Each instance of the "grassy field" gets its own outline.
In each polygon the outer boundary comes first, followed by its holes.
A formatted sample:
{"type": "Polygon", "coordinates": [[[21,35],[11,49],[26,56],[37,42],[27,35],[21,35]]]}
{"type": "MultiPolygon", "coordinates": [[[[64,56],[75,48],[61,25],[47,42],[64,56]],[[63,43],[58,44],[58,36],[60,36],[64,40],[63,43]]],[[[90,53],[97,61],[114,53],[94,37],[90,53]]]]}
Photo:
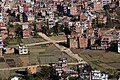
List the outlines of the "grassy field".
{"type": "Polygon", "coordinates": [[[66,37],[64,36],[50,36],[52,37],[48,37],[51,38],[53,40],[59,41],[60,40],[66,40],[66,37]]]}
{"type": "Polygon", "coordinates": [[[94,68],[96,68],[106,72],[109,72],[109,68],[111,70],[112,69],[113,70],[120,69],[119,65],[120,67],[120,54],[112,52],[107,52],[100,50],[88,50],[76,49],[72,49],[73,52],[78,54],[86,61],[94,68]]]}

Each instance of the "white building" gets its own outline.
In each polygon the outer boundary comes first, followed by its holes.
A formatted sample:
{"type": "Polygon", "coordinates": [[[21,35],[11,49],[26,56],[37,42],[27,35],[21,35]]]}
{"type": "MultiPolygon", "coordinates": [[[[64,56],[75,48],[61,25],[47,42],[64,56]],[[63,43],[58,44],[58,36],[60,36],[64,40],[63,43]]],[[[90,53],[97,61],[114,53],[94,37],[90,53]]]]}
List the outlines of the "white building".
{"type": "Polygon", "coordinates": [[[1,12],[0,15],[0,22],[3,22],[3,16],[1,12]]]}
{"type": "Polygon", "coordinates": [[[53,19],[49,19],[48,21],[49,29],[51,29],[54,25],[55,27],[55,21],[53,19]]]}
{"type": "Polygon", "coordinates": [[[22,30],[27,29],[29,28],[28,24],[23,24],[22,26],[22,30]]]}
{"type": "Polygon", "coordinates": [[[101,0],[102,6],[106,5],[112,2],[110,1],[112,0],[101,0]]]}
{"type": "Polygon", "coordinates": [[[19,6],[20,12],[21,13],[25,12],[24,11],[24,10],[23,6],[19,6]]]}
{"type": "Polygon", "coordinates": [[[54,13],[52,12],[47,12],[49,13],[49,17],[50,19],[54,19],[54,13]]]}
{"type": "Polygon", "coordinates": [[[19,77],[14,77],[12,78],[10,79],[12,80],[23,80],[19,77]]]}
{"type": "Polygon", "coordinates": [[[120,41],[118,41],[118,53],[120,53],[120,41]]]}
{"type": "Polygon", "coordinates": [[[28,17],[28,21],[34,21],[35,20],[35,16],[31,14],[29,14],[28,17]]]}
{"type": "Polygon", "coordinates": [[[0,48],[3,48],[4,44],[2,38],[2,36],[0,36],[0,48]]]}
{"type": "Polygon", "coordinates": [[[92,80],[108,80],[108,75],[100,72],[99,70],[95,70],[93,71],[92,72],[92,80]]]}
{"type": "Polygon", "coordinates": [[[27,45],[26,45],[22,43],[19,45],[19,54],[28,54],[28,49],[27,45]]]}

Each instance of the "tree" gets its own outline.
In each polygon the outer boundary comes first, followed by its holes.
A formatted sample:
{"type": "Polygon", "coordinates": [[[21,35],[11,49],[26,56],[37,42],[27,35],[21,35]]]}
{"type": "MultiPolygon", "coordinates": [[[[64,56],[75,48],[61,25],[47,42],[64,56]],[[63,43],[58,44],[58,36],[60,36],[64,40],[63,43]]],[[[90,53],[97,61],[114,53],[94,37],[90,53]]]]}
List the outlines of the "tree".
{"type": "Polygon", "coordinates": [[[71,32],[68,27],[65,27],[63,31],[65,34],[66,35],[72,34],[71,33],[71,32]]]}
{"type": "Polygon", "coordinates": [[[57,36],[60,31],[61,25],[57,23],[56,23],[54,27],[52,27],[53,34],[54,32],[57,36]]]}
{"type": "Polygon", "coordinates": [[[109,10],[110,8],[110,6],[108,5],[104,5],[103,8],[105,10],[109,10]]]}
{"type": "Polygon", "coordinates": [[[39,71],[36,76],[37,79],[48,80],[59,80],[59,78],[56,74],[56,71],[54,67],[50,66],[51,67],[43,66],[45,67],[41,67],[40,73],[39,71]]]}
{"type": "Polygon", "coordinates": [[[15,17],[11,16],[9,18],[9,22],[13,22],[11,23],[15,22],[15,17]]]}
{"type": "Polygon", "coordinates": [[[34,80],[34,76],[32,74],[28,73],[25,77],[26,80],[34,80]]]}
{"type": "Polygon", "coordinates": [[[15,29],[16,36],[18,39],[18,40],[22,38],[23,38],[23,34],[21,25],[17,24],[14,25],[15,29]]]}
{"type": "Polygon", "coordinates": [[[43,26],[42,28],[42,32],[47,35],[48,35],[49,28],[47,26],[43,26]]]}

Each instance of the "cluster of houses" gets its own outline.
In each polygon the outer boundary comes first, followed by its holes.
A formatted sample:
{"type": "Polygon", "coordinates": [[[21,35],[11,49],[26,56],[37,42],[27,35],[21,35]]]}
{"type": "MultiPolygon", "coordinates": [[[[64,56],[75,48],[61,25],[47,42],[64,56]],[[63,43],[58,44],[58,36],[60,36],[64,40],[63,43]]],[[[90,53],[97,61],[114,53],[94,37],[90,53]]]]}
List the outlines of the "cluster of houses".
{"type": "MultiPolygon", "coordinates": [[[[83,68],[88,64],[79,64],[77,68],[79,69],[75,70],[68,66],[67,59],[68,58],[62,57],[58,59],[58,63],[53,64],[50,66],[53,66],[56,70],[56,75],[57,73],[60,78],[61,76],[61,79],[59,80],[69,80],[69,78],[74,77],[78,77],[79,79],[86,80],[108,80],[108,74],[102,73],[101,71],[97,70],[88,71],[83,68]],[[81,70],[84,69],[84,71],[81,70]]],[[[32,66],[29,66],[24,70],[27,71],[28,73],[35,74],[37,73],[37,70],[38,66],[30,65],[32,66]]],[[[12,79],[10,80],[19,80],[20,78],[20,80],[23,78],[19,76],[14,76],[10,78],[12,79]]]]}
{"type": "Polygon", "coordinates": [[[69,80],[70,77],[79,77],[79,79],[86,80],[108,80],[108,74],[102,73],[101,71],[97,70],[88,71],[86,70],[84,69],[86,65],[88,64],[79,64],[77,65],[77,69],[75,70],[70,67],[67,63],[67,58],[63,57],[62,57],[58,59],[58,63],[57,63],[53,65],[55,68],[57,73],[61,78],[61,80],[69,80]],[[83,68],[84,70],[82,71],[83,68]]]}
{"type": "MultiPolygon", "coordinates": [[[[110,47],[112,42],[116,42],[118,45],[119,41],[119,38],[120,34],[119,36],[120,30],[113,29],[107,30],[102,30],[98,28],[94,29],[88,29],[90,28],[86,29],[83,33],[80,32],[82,31],[80,31],[76,33],[74,33],[68,36],[67,39],[68,44],[70,48],[87,48],[98,49],[96,48],[101,49],[106,49],[110,47]]],[[[117,45],[116,47],[118,47],[117,45]]]]}

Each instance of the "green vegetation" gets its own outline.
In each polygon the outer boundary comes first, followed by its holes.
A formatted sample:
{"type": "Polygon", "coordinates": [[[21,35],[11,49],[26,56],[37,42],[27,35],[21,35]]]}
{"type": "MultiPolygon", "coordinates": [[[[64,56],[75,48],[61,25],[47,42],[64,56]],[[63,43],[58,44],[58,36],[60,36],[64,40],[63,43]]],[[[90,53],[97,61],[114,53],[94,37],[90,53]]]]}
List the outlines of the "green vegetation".
{"type": "Polygon", "coordinates": [[[19,38],[9,38],[9,37],[5,39],[5,45],[16,45],[20,43],[21,43],[21,39],[19,38]]]}
{"type": "Polygon", "coordinates": [[[9,16],[9,22],[13,22],[11,23],[15,22],[15,17],[11,16],[9,16]]]}
{"type": "Polygon", "coordinates": [[[98,65],[104,62],[100,61],[101,60],[95,60],[90,62],[94,63],[92,64],[98,65]]]}
{"type": "Polygon", "coordinates": [[[69,80],[77,80],[79,78],[77,77],[70,77],[69,80]]]}
{"type": "Polygon", "coordinates": [[[31,74],[26,75],[25,77],[30,80],[59,80],[59,78],[56,74],[56,71],[54,67],[50,66],[51,67],[41,67],[41,69],[38,73],[33,75],[31,74]]]}
{"type": "Polygon", "coordinates": [[[120,18],[120,8],[118,6],[110,7],[109,5],[105,5],[103,8],[105,9],[101,11],[99,15],[101,15],[101,14],[107,17],[107,23],[105,24],[98,24],[97,20],[94,19],[92,22],[93,29],[94,28],[99,28],[103,29],[112,28],[116,27],[114,28],[119,28],[120,20],[119,22],[120,18]]]}
{"type": "Polygon", "coordinates": [[[16,36],[18,39],[22,39],[23,37],[22,26],[18,24],[16,24],[14,25],[15,29],[16,36]]]}
{"type": "Polygon", "coordinates": [[[55,35],[59,35],[58,34],[60,31],[61,25],[57,23],[56,23],[54,27],[53,26],[52,30],[55,35]]]}
{"type": "Polygon", "coordinates": [[[47,47],[46,44],[39,44],[37,45],[34,46],[46,47],[47,47]]]}

